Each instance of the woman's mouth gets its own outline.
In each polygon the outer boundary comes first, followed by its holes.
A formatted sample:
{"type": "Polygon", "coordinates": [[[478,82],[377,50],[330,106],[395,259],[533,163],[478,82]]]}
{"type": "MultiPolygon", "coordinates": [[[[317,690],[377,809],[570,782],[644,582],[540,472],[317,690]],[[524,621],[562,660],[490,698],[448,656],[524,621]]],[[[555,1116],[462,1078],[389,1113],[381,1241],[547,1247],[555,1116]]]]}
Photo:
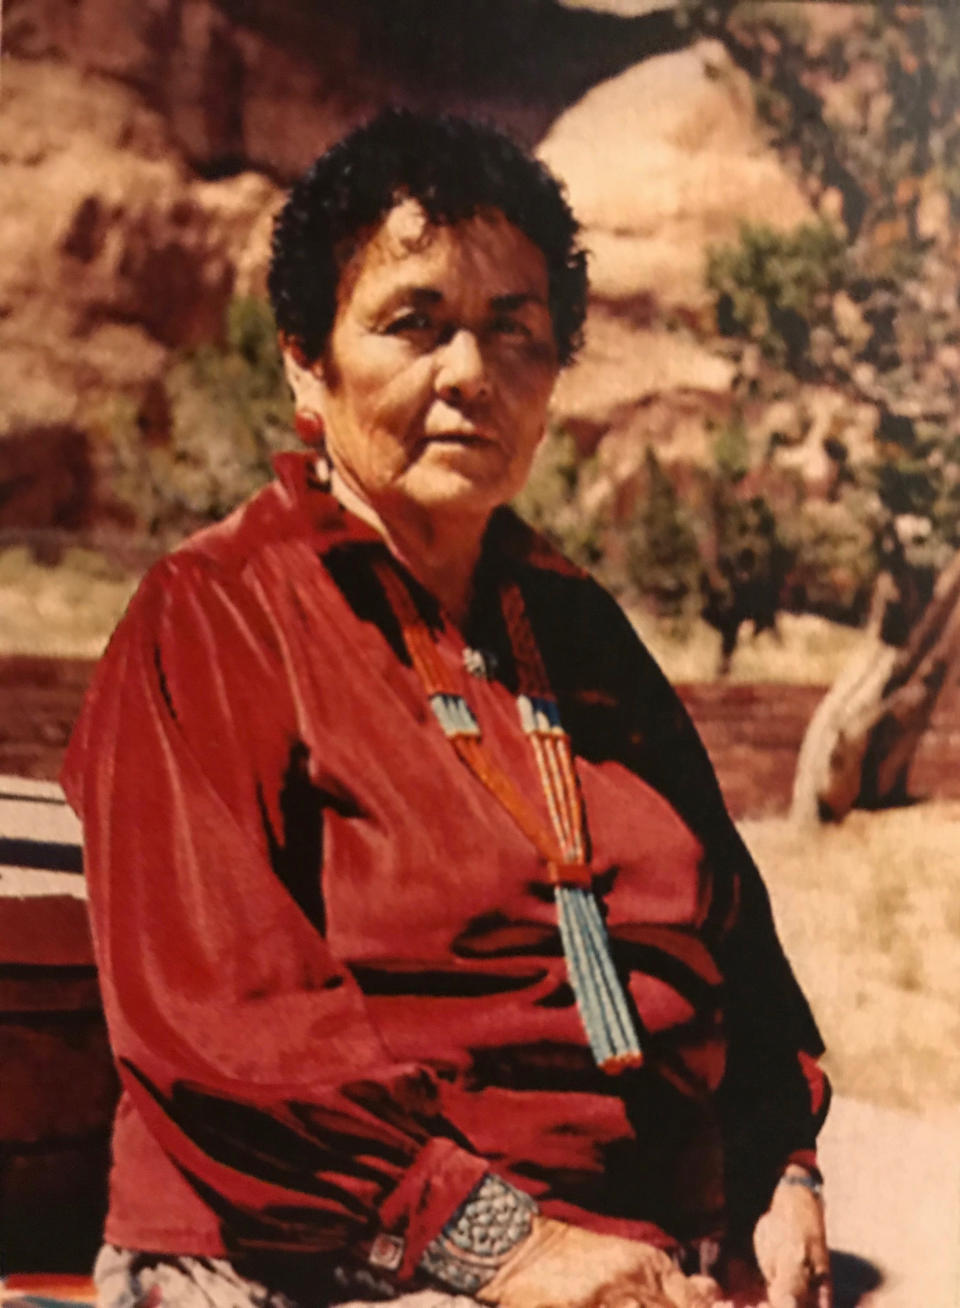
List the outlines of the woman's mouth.
{"type": "Polygon", "coordinates": [[[452,430],[428,434],[424,439],[424,444],[435,444],[454,445],[466,448],[479,447],[490,443],[489,437],[478,431],[466,429],[462,430],[452,430]]]}

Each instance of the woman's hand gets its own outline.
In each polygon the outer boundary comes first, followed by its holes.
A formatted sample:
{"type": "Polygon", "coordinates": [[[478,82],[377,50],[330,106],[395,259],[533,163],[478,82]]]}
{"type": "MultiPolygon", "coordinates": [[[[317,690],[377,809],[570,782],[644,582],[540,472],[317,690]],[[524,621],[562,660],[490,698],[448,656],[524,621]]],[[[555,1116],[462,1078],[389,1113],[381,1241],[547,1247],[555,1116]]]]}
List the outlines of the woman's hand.
{"type": "Polygon", "coordinates": [[[789,1165],[782,1180],[775,1188],[769,1209],[757,1223],[754,1238],[756,1257],[768,1287],[769,1308],[831,1308],[832,1298],[823,1205],[820,1196],[802,1184],[789,1183],[789,1177],[808,1177],[808,1173],[799,1167],[789,1165]]]}
{"type": "Polygon", "coordinates": [[[503,1308],[710,1308],[722,1298],[716,1283],[707,1277],[685,1277],[665,1252],[645,1243],[592,1232],[549,1219],[537,1218],[531,1235],[477,1297],[486,1302],[495,1302],[503,1308]]]}

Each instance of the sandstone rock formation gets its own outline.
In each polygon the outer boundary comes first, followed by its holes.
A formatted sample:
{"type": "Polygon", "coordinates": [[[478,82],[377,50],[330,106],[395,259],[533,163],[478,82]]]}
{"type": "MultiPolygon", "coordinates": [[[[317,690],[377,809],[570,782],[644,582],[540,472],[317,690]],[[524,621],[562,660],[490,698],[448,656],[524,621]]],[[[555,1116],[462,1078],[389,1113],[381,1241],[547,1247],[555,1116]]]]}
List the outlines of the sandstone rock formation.
{"type": "MultiPolygon", "coordinates": [[[[591,251],[594,302],[582,361],[560,383],[554,415],[589,450],[607,435],[622,451],[612,463],[621,468],[632,444],[655,439],[670,459],[702,457],[708,419],[728,402],[732,367],[690,332],[657,326],[664,310],[684,315],[694,328],[704,319],[704,250],[749,217],[796,223],[809,213],[800,191],[759,137],[749,83],[716,41],[689,48],[667,12],[631,18],[562,9],[551,0],[510,7],[418,0],[400,16],[380,0],[362,0],[351,9],[249,0],[240,11],[210,0],[11,0],[6,17],[4,77],[0,108],[0,248],[14,254],[0,261],[0,432],[17,435],[16,446],[0,441],[5,523],[36,523],[49,445],[29,437],[40,428],[77,432],[71,468],[88,448],[96,471],[96,426],[119,395],[147,441],[164,440],[162,379],[175,350],[218,338],[230,296],[262,289],[269,229],[279,185],[349,125],[387,99],[487,114],[540,147],[543,157],[567,182],[591,251]]],[[[63,488],[55,503],[97,503],[96,486],[63,488]]]]}
{"type": "Polygon", "coordinates": [[[231,295],[262,291],[268,234],[281,180],[289,179],[344,130],[388,100],[493,117],[530,142],[593,82],[681,39],[668,14],[630,21],[600,14],[567,12],[552,0],[532,0],[520,10],[508,0],[479,5],[470,0],[415,0],[401,11],[383,0],[359,0],[350,6],[247,0],[242,7],[202,0],[11,0],[5,7],[3,81],[0,93],[0,461],[1,530],[51,525],[73,528],[104,499],[98,481],[97,429],[109,429],[117,411],[147,442],[165,439],[163,379],[175,350],[218,339],[231,295]],[[59,465],[56,494],[46,492],[51,456],[59,465]],[[71,480],[71,470],[86,466],[93,476],[71,480]]]}
{"type": "Polygon", "coordinates": [[[702,322],[710,301],[704,279],[708,246],[735,238],[742,221],[763,221],[786,230],[812,217],[811,207],[797,184],[764,141],[756,117],[750,83],[717,40],[709,40],[644,61],[595,88],[558,119],[538,148],[539,155],[566,184],[589,250],[593,303],[580,359],[558,384],[553,411],[555,420],[575,435],[582,450],[591,451],[604,437],[610,469],[639,471],[648,442],[668,461],[703,462],[709,453],[709,424],[729,411],[734,366],[688,331],[662,325],[664,310],[702,322]]]}
{"type": "MultiPolygon", "coordinates": [[[[74,428],[79,452],[91,410],[119,393],[139,407],[156,387],[171,349],[219,337],[228,298],[238,290],[262,285],[265,250],[264,223],[276,204],[277,187],[251,172],[214,184],[196,180],[173,147],[163,121],[131,90],[112,80],[84,75],[64,63],[5,61],[0,117],[0,291],[0,431],[16,438],[0,442],[0,481],[4,488],[4,523],[37,526],[38,483],[49,482],[50,442],[28,437],[55,424],[59,433],[74,428]]],[[[59,459],[57,476],[83,459],[59,459]]],[[[68,526],[62,514],[55,511],[49,521],[68,526]]]]}
{"type": "Polygon", "coordinates": [[[167,122],[175,148],[201,173],[215,178],[248,166],[288,180],[354,123],[389,101],[430,110],[466,111],[498,121],[530,144],[539,139],[552,121],[591,86],[644,57],[682,43],[685,38],[672,19],[672,1],[632,17],[566,9],[553,0],[423,0],[355,0],[351,3],[314,4],[304,0],[244,0],[243,5],[207,0],[8,0],[5,44],[8,55],[68,61],[80,71],[111,77],[136,88],[167,122]]]}
{"type": "Polygon", "coordinates": [[[721,42],[713,40],[644,61],[592,90],[556,122],[538,149],[541,158],[567,183],[573,206],[584,224],[593,254],[592,279],[595,296],[621,304],[652,290],[663,303],[702,304],[706,245],[735,237],[740,221],[762,221],[786,230],[812,216],[808,201],[759,134],[749,78],[735,67],[721,42]]]}

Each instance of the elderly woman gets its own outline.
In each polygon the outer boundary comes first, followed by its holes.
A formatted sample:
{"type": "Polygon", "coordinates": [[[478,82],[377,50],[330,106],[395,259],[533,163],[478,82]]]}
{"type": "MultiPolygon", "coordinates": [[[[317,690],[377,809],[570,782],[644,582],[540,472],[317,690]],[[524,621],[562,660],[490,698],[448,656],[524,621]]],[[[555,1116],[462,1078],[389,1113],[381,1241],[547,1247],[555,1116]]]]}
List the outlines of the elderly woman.
{"type": "Polygon", "coordinates": [[[685,713],[612,599],[504,507],[525,483],[558,371],[574,354],[587,292],[576,224],[553,178],[495,131],[390,111],[331,149],[298,182],[277,222],[270,285],[306,454],[280,457],[275,481],[219,525],[194,537],[149,573],[109,646],[73,739],[63,781],[84,822],[91,908],[104,1000],[123,1089],[115,1126],[109,1219],[97,1274],[103,1304],[314,1306],[433,1288],[514,1307],[712,1304],[718,1289],[701,1271],[729,1282],[754,1230],[772,1304],[830,1303],[814,1140],[826,1103],[818,1034],[776,939],[764,888],[724,809],[711,769],[685,713]]]}

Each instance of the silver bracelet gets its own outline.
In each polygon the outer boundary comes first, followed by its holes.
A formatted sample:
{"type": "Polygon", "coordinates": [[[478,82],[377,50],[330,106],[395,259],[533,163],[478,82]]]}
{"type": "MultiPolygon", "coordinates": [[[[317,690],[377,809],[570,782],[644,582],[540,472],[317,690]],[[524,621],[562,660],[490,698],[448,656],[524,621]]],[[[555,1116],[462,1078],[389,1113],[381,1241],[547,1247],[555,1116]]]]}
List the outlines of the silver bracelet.
{"type": "Polygon", "coordinates": [[[784,1175],[780,1177],[778,1184],[800,1186],[808,1190],[818,1198],[822,1198],[823,1192],[823,1181],[807,1174],[803,1175],[795,1175],[784,1175]]]}
{"type": "Polygon", "coordinates": [[[535,1200],[494,1174],[486,1174],[436,1237],[425,1247],[419,1263],[420,1268],[449,1288],[472,1295],[489,1282],[518,1245],[530,1235],[534,1216],[538,1211],[535,1200]]]}

